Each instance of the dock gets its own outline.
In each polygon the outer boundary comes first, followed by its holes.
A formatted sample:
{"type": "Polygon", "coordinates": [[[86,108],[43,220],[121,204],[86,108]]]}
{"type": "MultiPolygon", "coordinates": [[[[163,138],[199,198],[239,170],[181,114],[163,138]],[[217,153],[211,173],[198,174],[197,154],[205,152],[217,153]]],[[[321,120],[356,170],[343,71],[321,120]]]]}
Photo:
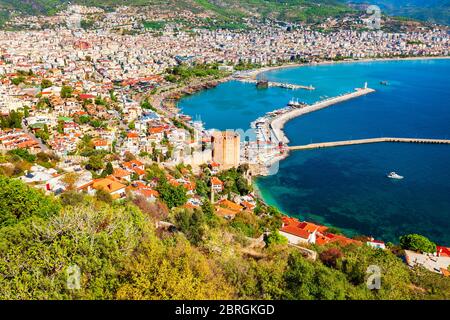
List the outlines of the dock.
{"type": "Polygon", "coordinates": [[[293,151],[296,150],[306,150],[323,148],[327,148],[343,146],[358,145],[364,144],[383,143],[405,143],[428,144],[446,144],[450,145],[450,140],[440,139],[433,139],[411,138],[406,138],[384,137],[379,138],[361,139],[353,140],[349,140],[329,142],[318,143],[314,143],[305,145],[295,146],[289,146],[288,149],[293,151]]]}
{"type": "MultiPolygon", "coordinates": [[[[268,81],[268,87],[277,87],[294,90],[300,90],[298,89],[309,90],[316,90],[314,89],[316,88],[311,85],[307,86],[303,85],[299,85],[287,83],[268,81]]],[[[256,85],[259,82],[255,79],[247,78],[239,78],[236,80],[246,83],[251,83],[256,85]]]]}
{"type": "Polygon", "coordinates": [[[290,111],[282,114],[278,116],[272,120],[270,125],[273,133],[278,142],[283,142],[281,143],[287,144],[289,141],[283,132],[283,128],[285,123],[291,119],[295,118],[299,116],[319,110],[348,100],[362,96],[375,92],[375,90],[370,88],[365,87],[363,88],[358,88],[353,92],[324,100],[317,102],[317,103],[300,108],[297,108],[290,111]]]}

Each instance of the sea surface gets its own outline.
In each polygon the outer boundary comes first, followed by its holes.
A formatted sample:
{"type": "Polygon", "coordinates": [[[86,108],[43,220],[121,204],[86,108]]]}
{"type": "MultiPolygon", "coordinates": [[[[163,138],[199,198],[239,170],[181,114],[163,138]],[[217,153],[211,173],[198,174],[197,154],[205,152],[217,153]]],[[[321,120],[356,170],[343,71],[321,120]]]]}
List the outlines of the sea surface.
{"type": "MultiPolygon", "coordinates": [[[[292,146],[316,142],[390,136],[450,139],[450,60],[431,60],[385,61],[349,63],[280,69],[267,72],[263,74],[268,80],[315,86],[315,91],[298,90],[294,91],[280,88],[256,89],[254,85],[231,81],[181,100],[178,106],[186,113],[205,122],[207,128],[248,130],[250,123],[267,112],[284,106],[292,97],[310,103],[351,91],[367,82],[376,92],[292,120],[285,125],[285,132],[292,146]],[[382,85],[379,81],[387,81],[388,85],[382,85]]],[[[281,162],[277,173],[271,176],[257,178],[257,186],[266,202],[276,206],[285,213],[305,220],[337,227],[351,235],[361,234],[370,235],[383,240],[397,242],[400,235],[411,233],[423,234],[439,244],[450,246],[450,145],[427,145],[382,143],[315,150],[291,152],[288,158],[281,162]],[[402,174],[406,179],[396,181],[386,178],[386,174],[392,171],[402,174]]]]}

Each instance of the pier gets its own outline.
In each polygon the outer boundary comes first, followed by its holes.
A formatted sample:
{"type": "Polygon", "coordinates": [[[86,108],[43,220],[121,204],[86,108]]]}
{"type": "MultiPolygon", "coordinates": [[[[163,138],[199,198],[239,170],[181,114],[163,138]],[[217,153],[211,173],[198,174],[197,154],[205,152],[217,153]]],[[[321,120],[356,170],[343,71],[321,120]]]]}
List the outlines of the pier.
{"type": "Polygon", "coordinates": [[[318,143],[306,144],[308,145],[292,146],[288,147],[289,150],[306,150],[323,148],[327,148],[343,146],[358,145],[362,144],[385,143],[406,143],[429,144],[446,144],[450,145],[450,140],[440,139],[433,139],[411,138],[406,138],[384,137],[379,138],[362,139],[354,140],[349,140],[329,142],[318,143]]]}
{"type": "MultiPolygon", "coordinates": [[[[312,85],[308,86],[300,85],[285,83],[268,81],[268,87],[278,87],[287,89],[296,90],[302,89],[305,90],[314,90],[316,89],[312,85]]],[[[255,79],[247,78],[240,78],[236,80],[238,80],[245,83],[251,83],[256,85],[259,82],[255,79]]]]}
{"type": "Polygon", "coordinates": [[[273,134],[277,141],[282,143],[287,144],[289,141],[283,132],[283,128],[285,123],[291,119],[309,113],[328,107],[332,105],[340,103],[354,98],[366,95],[375,91],[376,90],[369,88],[366,87],[362,88],[358,88],[353,92],[324,100],[317,102],[317,103],[300,108],[297,108],[290,111],[282,114],[278,116],[272,120],[270,126],[272,130],[273,134]]]}

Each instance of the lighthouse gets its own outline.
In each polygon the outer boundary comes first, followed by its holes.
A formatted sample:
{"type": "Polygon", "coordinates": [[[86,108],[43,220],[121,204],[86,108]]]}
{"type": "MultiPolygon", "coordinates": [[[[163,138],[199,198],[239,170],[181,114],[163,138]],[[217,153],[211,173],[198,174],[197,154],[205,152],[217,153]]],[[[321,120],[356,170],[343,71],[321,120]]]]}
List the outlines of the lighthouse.
{"type": "Polygon", "coordinates": [[[368,87],[368,85],[367,80],[364,85],[364,89],[367,89],[368,87]]]}

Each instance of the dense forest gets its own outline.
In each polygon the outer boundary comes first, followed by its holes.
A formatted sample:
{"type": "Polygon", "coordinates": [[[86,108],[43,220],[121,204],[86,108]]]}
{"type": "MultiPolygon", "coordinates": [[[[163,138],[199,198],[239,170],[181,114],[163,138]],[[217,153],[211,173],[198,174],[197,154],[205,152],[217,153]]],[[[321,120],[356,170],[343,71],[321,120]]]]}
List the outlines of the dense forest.
{"type": "MultiPolygon", "coordinates": [[[[151,203],[129,196],[125,201],[113,202],[100,193],[93,197],[68,190],[58,198],[49,197],[17,180],[0,175],[0,299],[273,299],[450,299],[450,279],[421,269],[410,270],[393,251],[360,246],[339,247],[335,244],[323,247],[311,247],[319,253],[317,261],[306,259],[298,249],[290,247],[275,233],[266,239],[266,248],[249,250],[247,232],[241,226],[259,223],[258,217],[241,217],[237,227],[215,216],[209,203],[195,210],[178,207],[174,196],[167,196],[166,201],[175,207],[169,209],[164,202],[151,203]],[[369,290],[366,284],[368,276],[367,269],[371,265],[378,265],[381,271],[381,286],[379,290],[369,290]],[[172,223],[172,227],[164,228],[156,223],[162,219],[172,223]],[[79,283],[71,281],[79,273],[79,283]]],[[[159,170],[155,167],[148,172],[153,175],[159,170]]]]}

